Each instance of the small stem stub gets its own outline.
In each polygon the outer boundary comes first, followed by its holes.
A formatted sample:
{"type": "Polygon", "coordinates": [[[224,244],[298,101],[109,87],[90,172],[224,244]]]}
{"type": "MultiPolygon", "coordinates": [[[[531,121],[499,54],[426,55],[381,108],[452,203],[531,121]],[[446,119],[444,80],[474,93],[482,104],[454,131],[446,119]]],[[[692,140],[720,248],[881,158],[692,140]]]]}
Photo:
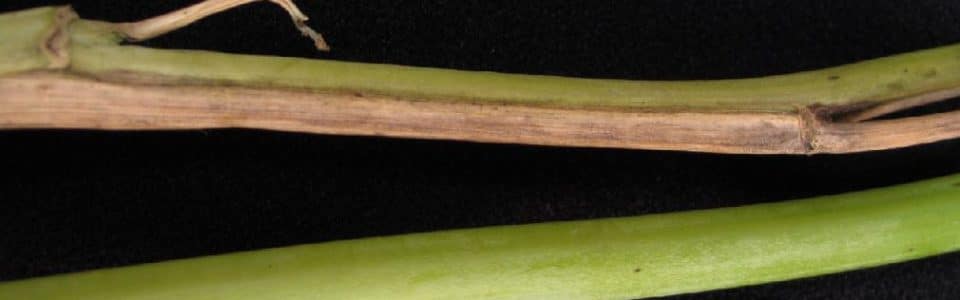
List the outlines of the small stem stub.
{"type": "MultiPolygon", "coordinates": [[[[206,0],[191,6],[141,21],[117,24],[117,31],[130,40],[141,41],[153,38],[184,27],[195,22],[217,13],[253,2],[258,2],[264,0],[206,0]]],[[[329,46],[321,35],[305,24],[309,18],[290,0],[267,0],[281,7],[288,12],[296,28],[304,35],[313,40],[316,48],[322,51],[330,51],[329,46]]]]}

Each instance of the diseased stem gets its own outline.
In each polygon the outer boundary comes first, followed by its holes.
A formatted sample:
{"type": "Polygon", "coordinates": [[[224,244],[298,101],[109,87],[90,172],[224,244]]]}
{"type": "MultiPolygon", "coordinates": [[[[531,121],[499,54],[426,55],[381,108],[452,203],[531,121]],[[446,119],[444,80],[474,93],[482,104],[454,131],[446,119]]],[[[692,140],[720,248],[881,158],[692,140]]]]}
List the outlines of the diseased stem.
{"type": "Polygon", "coordinates": [[[0,283],[0,299],[366,299],[631,299],[693,292],[792,279],[904,261],[960,250],[960,174],[947,177],[868,191],[768,204],[634,217],[472,229],[333,242],[247,252],[0,283]]]}
{"type": "MultiPolygon", "coordinates": [[[[528,144],[760,154],[842,153],[889,149],[960,137],[960,113],[952,112],[892,120],[872,120],[880,115],[957,96],[960,84],[960,45],[946,46],[813,71],[746,79],[702,81],[628,81],[494,73],[181,50],[162,50],[119,44],[123,37],[147,38],[177,28],[203,17],[254,0],[207,0],[189,8],[139,22],[118,24],[78,19],[69,8],[42,8],[0,15],[0,52],[7,59],[0,62],[0,128],[175,129],[239,127],[335,134],[354,134],[528,144]]],[[[273,1],[287,9],[296,22],[305,18],[290,1],[273,1]]]]}
{"type": "Polygon", "coordinates": [[[137,83],[131,79],[121,84],[50,72],[37,72],[0,79],[0,128],[92,128],[117,130],[192,129],[215,128],[253,128],[358,135],[381,135],[433,139],[465,139],[474,141],[508,143],[520,141],[533,144],[564,146],[584,146],[765,154],[786,153],[798,154],[866,151],[906,146],[956,137],[960,131],[960,111],[922,117],[853,123],[835,123],[822,121],[815,110],[804,110],[799,116],[773,112],[727,112],[723,113],[691,112],[627,112],[608,110],[577,110],[542,106],[469,104],[429,101],[396,101],[393,97],[347,93],[331,93],[234,87],[182,85],[178,86],[137,83]]]}

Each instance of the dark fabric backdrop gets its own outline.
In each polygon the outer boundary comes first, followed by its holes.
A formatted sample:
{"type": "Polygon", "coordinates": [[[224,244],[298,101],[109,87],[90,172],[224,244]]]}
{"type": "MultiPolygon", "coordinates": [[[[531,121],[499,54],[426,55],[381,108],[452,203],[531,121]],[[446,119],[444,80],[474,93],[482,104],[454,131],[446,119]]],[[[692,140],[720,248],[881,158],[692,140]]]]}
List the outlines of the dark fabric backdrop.
{"type": "MultiPolygon", "coordinates": [[[[848,155],[786,156],[752,156],[544,147],[319,135],[243,130],[163,132],[28,131],[0,131],[0,281],[75,271],[278,246],[381,235],[506,224],[632,215],[739,205],[858,190],[960,172],[960,141],[951,141],[899,150],[848,155]]],[[[958,42],[960,38],[960,1],[825,1],[821,0],[765,1],[592,0],[588,1],[299,0],[314,27],[326,35],[335,51],[321,55],[296,33],[284,12],[266,3],[250,4],[145,44],[152,46],[492,71],[629,79],[713,79],[768,75],[819,68],[958,42]]],[[[960,292],[960,254],[951,254],[902,264],[800,280],[676,297],[670,299],[955,299],[960,292]]],[[[83,17],[115,21],[136,20],[190,4],[188,0],[148,1],[99,0],[95,1],[2,1],[0,12],[48,4],[72,3],[83,17]]],[[[957,102],[913,113],[956,107],[957,102]]]]}

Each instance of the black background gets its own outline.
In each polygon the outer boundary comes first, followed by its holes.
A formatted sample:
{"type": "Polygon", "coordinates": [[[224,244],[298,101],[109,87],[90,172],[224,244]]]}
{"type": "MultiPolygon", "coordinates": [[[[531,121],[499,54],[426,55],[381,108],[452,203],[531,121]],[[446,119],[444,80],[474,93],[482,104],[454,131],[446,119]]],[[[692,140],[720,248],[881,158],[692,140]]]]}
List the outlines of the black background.
{"type": "MultiPolygon", "coordinates": [[[[261,248],[371,236],[494,225],[632,215],[740,205],[864,189],[960,172],[959,140],[897,150],[848,155],[786,156],[752,156],[546,147],[317,135],[245,130],[159,132],[27,131],[0,131],[0,281],[51,274],[261,248]]],[[[300,7],[313,18],[309,23],[327,36],[334,52],[319,54],[294,30],[285,12],[267,3],[250,4],[145,44],[155,47],[197,49],[463,69],[589,77],[663,80],[731,78],[777,74],[818,68],[960,42],[960,1],[679,1],[675,0],[513,1],[299,0],[300,7]]],[[[902,264],[787,282],[676,297],[672,299],[953,299],[960,294],[960,254],[950,254],[902,264]]],[[[73,4],[83,18],[123,21],[136,20],[190,4],[195,1],[3,1],[2,12],[48,4],[73,4]]]]}

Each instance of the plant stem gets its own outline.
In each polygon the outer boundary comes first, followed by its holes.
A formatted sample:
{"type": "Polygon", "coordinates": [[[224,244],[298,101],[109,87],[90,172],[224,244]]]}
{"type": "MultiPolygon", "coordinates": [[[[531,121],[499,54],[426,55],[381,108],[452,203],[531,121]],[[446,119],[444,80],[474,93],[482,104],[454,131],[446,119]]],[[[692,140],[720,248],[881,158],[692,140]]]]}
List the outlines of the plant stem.
{"type": "Polygon", "coordinates": [[[408,299],[626,299],[677,294],[771,282],[856,269],[941,254],[960,249],[960,174],[947,177],[861,192],[766,204],[635,217],[496,227],[351,240],[238,253],[32,279],[0,284],[0,298],[8,299],[408,299]]]}
{"type": "MultiPolygon", "coordinates": [[[[119,44],[124,37],[152,37],[215,12],[254,0],[207,0],[193,7],[140,22],[116,24],[75,18],[69,8],[50,7],[0,15],[0,55],[17,59],[0,61],[0,123],[2,128],[158,129],[239,127],[340,134],[354,134],[551,145],[656,149],[733,153],[841,153],[897,148],[960,136],[960,113],[954,112],[888,121],[872,121],[880,115],[949,98],[960,93],[960,45],[946,46],[820,70],[748,79],[700,81],[628,81],[494,73],[181,50],[162,50],[119,44]],[[189,106],[160,114],[173,96],[194,98],[189,106]],[[79,89],[77,93],[51,94],[52,87],[79,89]],[[154,100],[140,100],[139,89],[151,89],[154,100]],[[107,96],[95,91],[102,88],[129,92],[107,96]],[[356,103],[378,103],[364,111],[354,110],[356,103]],[[229,89],[244,90],[228,99],[221,96],[229,89]],[[345,115],[323,113],[328,111],[350,111],[345,115]],[[103,106],[127,107],[127,110],[107,109],[103,106]]],[[[290,1],[274,0],[285,7],[296,21],[302,15],[290,1]]]]}

